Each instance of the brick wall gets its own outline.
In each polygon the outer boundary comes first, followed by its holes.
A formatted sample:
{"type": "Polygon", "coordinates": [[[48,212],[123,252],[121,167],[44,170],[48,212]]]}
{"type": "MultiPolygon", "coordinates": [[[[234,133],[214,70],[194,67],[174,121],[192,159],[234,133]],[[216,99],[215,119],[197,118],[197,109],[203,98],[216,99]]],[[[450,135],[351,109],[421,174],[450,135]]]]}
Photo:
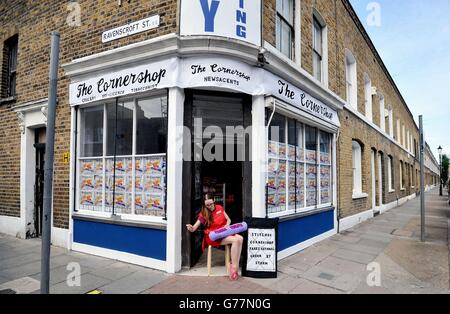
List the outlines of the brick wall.
{"type": "MultiPolygon", "coordinates": [[[[28,1],[12,0],[0,2],[0,45],[3,49],[3,42],[14,34],[19,34],[17,80],[17,100],[12,103],[0,105],[0,118],[2,122],[0,129],[0,178],[3,182],[0,186],[0,215],[20,216],[20,136],[17,117],[12,111],[11,106],[46,98],[48,93],[49,52],[50,46],[50,32],[55,30],[61,33],[60,64],[67,63],[75,59],[170,33],[176,32],[177,18],[177,0],[169,0],[123,1],[122,7],[118,7],[117,0],[80,0],[81,26],[70,26],[66,21],[74,11],[68,10],[69,1],[28,1]],[[101,40],[102,32],[158,13],[161,19],[160,28],[103,44],[101,40]]],[[[70,107],[68,103],[69,80],[65,76],[60,67],[58,87],[58,105],[56,119],[54,193],[54,227],[69,228],[69,166],[63,163],[63,152],[70,152],[70,107]]],[[[2,70],[0,81],[5,78],[2,70]]]]}
{"type": "MultiPolygon", "coordinates": [[[[2,122],[0,129],[0,180],[0,215],[20,216],[20,170],[18,162],[20,158],[20,134],[16,116],[12,111],[12,106],[41,99],[47,97],[50,32],[55,29],[61,33],[60,64],[67,63],[75,59],[177,31],[177,0],[123,1],[122,7],[117,6],[117,0],[80,0],[81,26],[68,25],[67,20],[73,13],[68,10],[69,1],[36,1],[13,0],[0,2],[0,46],[8,37],[19,34],[19,43],[17,77],[17,99],[14,103],[0,104],[0,118],[2,122]],[[102,32],[155,14],[160,14],[161,23],[159,28],[103,44],[101,40],[102,32]]],[[[413,120],[402,98],[359,25],[352,17],[352,12],[346,0],[301,0],[301,27],[300,31],[301,53],[301,67],[312,75],[312,20],[314,11],[323,18],[327,26],[328,40],[328,67],[329,89],[346,100],[345,75],[345,49],[351,50],[357,61],[358,93],[358,111],[365,115],[364,94],[364,73],[368,73],[379,93],[384,96],[386,106],[392,106],[394,113],[394,133],[397,140],[397,119],[399,119],[418,141],[418,132],[413,120]]],[[[388,203],[414,192],[409,186],[409,178],[405,180],[405,191],[400,191],[399,164],[401,160],[418,168],[418,164],[401,149],[348,110],[344,110],[340,115],[342,126],[338,146],[339,205],[343,217],[357,213],[371,208],[371,149],[383,153],[382,179],[377,179],[377,185],[383,184],[383,202],[388,203]],[[366,199],[352,200],[352,188],[351,143],[354,138],[363,144],[363,191],[370,195],[366,199]],[[387,158],[390,154],[394,160],[395,192],[389,194],[387,187],[387,158]]],[[[70,108],[68,102],[68,81],[61,68],[59,72],[57,117],[55,145],[54,226],[68,228],[69,189],[69,168],[62,161],[63,153],[70,151],[70,108]]],[[[263,21],[263,39],[275,47],[276,0],[265,0],[263,4],[264,12],[263,21]]],[[[373,123],[380,125],[379,97],[375,96],[373,103],[373,123]]],[[[2,69],[0,81],[4,80],[4,73],[2,69]]]]}

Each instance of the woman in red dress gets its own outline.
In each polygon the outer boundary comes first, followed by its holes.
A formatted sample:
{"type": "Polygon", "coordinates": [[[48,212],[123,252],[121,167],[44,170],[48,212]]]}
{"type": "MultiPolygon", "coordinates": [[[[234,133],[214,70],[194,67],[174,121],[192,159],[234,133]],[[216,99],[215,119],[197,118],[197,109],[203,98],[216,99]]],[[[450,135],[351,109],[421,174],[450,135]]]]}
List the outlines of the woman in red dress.
{"type": "Polygon", "coordinates": [[[208,246],[217,247],[227,245],[231,245],[231,262],[229,271],[231,280],[238,280],[238,274],[239,262],[242,250],[243,238],[241,235],[233,235],[213,242],[209,237],[209,233],[216,230],[217,230],[231,225],[231,220],[222,206],[215,204],[213,198],[206,193],[203,199],[203,205],[197,221],[193,226],[189,224],[186,226],[188,231],[193,232],[197,231],[201,224],[204,226],[204,236],[202,245],[202,249],[208,246]]]}

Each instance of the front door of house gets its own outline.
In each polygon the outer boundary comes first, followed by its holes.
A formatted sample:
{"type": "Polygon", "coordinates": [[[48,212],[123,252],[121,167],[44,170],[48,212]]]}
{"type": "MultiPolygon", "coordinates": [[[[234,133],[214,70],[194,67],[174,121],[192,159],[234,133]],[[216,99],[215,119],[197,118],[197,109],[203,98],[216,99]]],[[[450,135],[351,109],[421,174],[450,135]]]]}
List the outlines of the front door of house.
{"type": "Polygon", "coordinates": [[[34,234],[32,234],[32,237],[40,237],[42,234],[42,226],[43,206],[44,184],[44,169],[45,147],[45,129],[37,129],[36,131],[35,144],[34,144],[36,160],[35,167],[35,175],[34,198],[34,212],[33,216],[34,224],[34,234]]]}

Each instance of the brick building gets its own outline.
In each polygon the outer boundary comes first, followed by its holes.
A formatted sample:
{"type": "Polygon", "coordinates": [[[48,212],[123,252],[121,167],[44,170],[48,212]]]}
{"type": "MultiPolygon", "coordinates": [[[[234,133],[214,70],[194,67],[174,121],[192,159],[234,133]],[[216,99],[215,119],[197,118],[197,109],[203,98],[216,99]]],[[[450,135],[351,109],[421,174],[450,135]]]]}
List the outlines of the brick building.
{"type": "MultiPolygon", "coordinates": [[[[345,0],[235,0],[225,7],[221,1],[186,0],[144,1],[61,1],[45,2],[14,0],[0,3],[1,86],[0,125],[0,231],[26,238],[39,235],[46,118],[50,31],[57,30],[61,35],[57,117],[56,121],[54,193],[52,240],[56,245],[174,272],[194,265],[199,256],[199,237],[188,234],[182,226],[195,220],[203,192],[217,193],[217,201],[223,203],[234,222],[250,217],[279,217],[278,258],[284,258],[318,241],[392,208],[416,195],[419,190],[419,132],[411,112],[349,2],[345,0]],[[248,153],[241,159],[226,163],[197,158],[196,149],[209,147],[204,135],[225,140],[224,153],[241,149],[248,153]],[[238,133],[227,136],[226,126],[251,128],[251,134],[238,133]],[[203,132],[189,136],[182,133],[181,126],[203,132]],[[196,124],[201,117],[204,126],[196,124]]],[[[426,150],[427,186],[436,185],[439,174],[436,160],[428,146],[426,150]]]]}

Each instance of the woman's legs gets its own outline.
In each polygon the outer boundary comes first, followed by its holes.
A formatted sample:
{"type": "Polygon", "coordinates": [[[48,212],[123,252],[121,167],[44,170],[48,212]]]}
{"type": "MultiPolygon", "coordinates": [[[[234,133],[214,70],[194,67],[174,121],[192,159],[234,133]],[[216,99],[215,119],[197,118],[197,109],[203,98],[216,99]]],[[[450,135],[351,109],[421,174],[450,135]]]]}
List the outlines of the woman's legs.
{"type": "Polygon", "coordinates": [[[239,264],[242,248],[243,241],[243,237],[239,235],[233,235],[235,236],[230,236],[222,240],[221,245],[231,245],[231,256],[232,264],[235,265],[236,270],[238,270],[239,266],[239,264]]]}

